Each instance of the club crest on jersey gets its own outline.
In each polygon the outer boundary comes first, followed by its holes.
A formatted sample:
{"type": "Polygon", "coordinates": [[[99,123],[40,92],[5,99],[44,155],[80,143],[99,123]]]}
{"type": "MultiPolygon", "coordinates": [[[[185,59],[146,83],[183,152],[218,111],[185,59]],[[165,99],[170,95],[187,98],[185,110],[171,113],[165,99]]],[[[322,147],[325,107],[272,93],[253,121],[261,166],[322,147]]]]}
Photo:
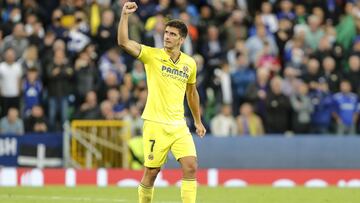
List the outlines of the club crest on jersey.
{"type": "Polygon", "coordinates": [[[154,158],[153,154],[149,154],[148,157],[149,160],[153,160],[154,158]]]}
{"type": "Polygon", "coordinates": [[[186,73],[190,72],[189,71],[189,67],[187,66],[183,66],[183,71],[186,73]]]}

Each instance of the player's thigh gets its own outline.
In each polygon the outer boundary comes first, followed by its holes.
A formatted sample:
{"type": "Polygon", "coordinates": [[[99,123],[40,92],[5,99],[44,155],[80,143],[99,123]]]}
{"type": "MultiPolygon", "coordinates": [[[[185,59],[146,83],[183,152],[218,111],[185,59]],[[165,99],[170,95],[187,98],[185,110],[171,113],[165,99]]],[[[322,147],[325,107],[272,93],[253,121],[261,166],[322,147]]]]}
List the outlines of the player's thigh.
{"type": "Polygon", "coordinates": [[[196,150],[192,135],[191,134],[187,126],[181,128],[176,132],[177,134],[177,138],[174,142],[171,147],[171,151],[175,158],[178,160],[183,157],[192,156],[196,157],[196,150]]]}
{"type": "Polygon", "coordinates": [[[144,165],[147,167],[154,168],[161,167],[166,161],[167,154],[170,148],[171,142],[167,137],[163,128],[160,124],[152,122],[146,121],[144,122],[143,135],[144,157],[144,165]]]}

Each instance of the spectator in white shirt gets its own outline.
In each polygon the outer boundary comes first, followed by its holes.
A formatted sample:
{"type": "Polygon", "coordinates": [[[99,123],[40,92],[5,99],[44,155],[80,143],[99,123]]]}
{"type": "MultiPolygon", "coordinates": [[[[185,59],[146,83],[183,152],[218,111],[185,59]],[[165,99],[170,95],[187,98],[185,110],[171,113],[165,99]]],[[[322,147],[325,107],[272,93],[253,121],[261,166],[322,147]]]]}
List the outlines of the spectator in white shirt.
{"type": "Polygon", "coordinates": [[[1,109],[1,116],[4,116],[10,107],[15,107],[19,110],[20,100],[20,87],[21,79],[23,74],[21,64],[15,61],[16,59],[16,54],[14,48],[8,48],[5,52],[4,61],[0,65],[0,93],[1,99],[0,97],[1,109]]]}
{"type": "Polygon", "coordinates": [[[235,136],[237,133],[237,125],[236,121],[231,112],[232,110],[231,105],[225,104],[223,106],[222,104],[221,112],[218,114],[212,119],[210,124],[211,132],[214,136],[220,137],[235,136]]]}

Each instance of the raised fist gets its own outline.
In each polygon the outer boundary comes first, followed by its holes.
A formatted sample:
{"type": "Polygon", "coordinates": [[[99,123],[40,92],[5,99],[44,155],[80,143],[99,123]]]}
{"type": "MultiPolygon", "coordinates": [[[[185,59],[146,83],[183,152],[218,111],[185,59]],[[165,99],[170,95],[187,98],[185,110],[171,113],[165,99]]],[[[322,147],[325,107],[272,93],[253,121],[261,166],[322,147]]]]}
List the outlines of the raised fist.
{"type": "Polygon", "coordinates": [[[134,2],[126,2],[123,7],[122,12],[125,14],[130,14],[134,13],[137,9],[138,7],[136,3],[134,2]]]}

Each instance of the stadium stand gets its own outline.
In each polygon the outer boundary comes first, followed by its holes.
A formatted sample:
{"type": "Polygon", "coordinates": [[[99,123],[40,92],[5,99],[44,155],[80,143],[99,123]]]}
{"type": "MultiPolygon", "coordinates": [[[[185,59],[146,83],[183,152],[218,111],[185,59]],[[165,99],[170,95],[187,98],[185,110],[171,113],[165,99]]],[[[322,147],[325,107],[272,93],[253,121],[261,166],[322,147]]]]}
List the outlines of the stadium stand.
{"type": "MultiPolygon", "coordinates": [[[[221,1],[199,0],[192,1],[184,0],[140,0],[138,13],[130,18],[130,37],[150,46],[162,46],[162,33],[166,20],[178,17],[188,24],[189,34],[182,51],[195,57],[198,64],[198,84],[204,121],[208,130],[214,129],[211,120],[219,114],[223,105],[230,105],[233,124],[221,127],[230,129],[221,129],[222,136],[238,135],[287,134],[329,133],[340,134],[356,134],[360,130],[358,122],[360,85],[360,3],[356,1],[339,0],[335,1],[307,0],[291,1],[287,0],[269,1],[225,0],[221,1]],[[243,104],[250,105],[251,116],[240,114],[240,108],[243,104]],[[258,125],[263,125],[265,129],[253,129],[258,125]]],[[[68,0],[42,1],[32,0],[0,0],[0,116],[5,118],[13,108],[18,109],[19,119],[25,122],[25,132],[46,132],[63,131],[63,122],[75,119],[104,119],[135,120],[137,126],[141,126],[140,113],[144,107],[147,93],[144,66],[128,55],[120,51],[116,44],[116,30],[121,8],[125,0],[104,0],[100,1],[68,0]]],[[[190,125],[190,114],[187,110],[190,125]]]]}

